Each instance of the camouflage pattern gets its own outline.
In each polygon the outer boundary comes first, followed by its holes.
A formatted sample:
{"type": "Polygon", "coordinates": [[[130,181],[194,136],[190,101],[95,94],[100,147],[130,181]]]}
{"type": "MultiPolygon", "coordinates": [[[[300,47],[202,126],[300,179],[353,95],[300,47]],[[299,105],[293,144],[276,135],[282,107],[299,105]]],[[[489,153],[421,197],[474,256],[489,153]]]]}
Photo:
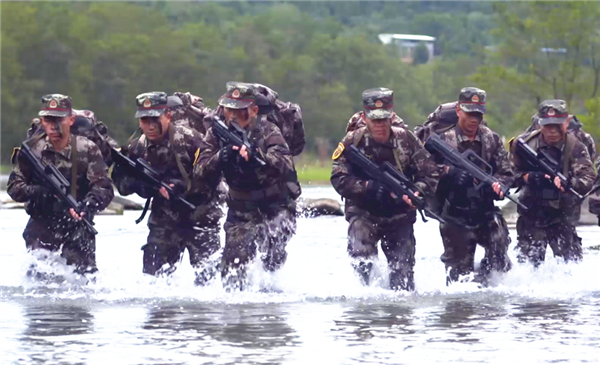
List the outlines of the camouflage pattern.
{"type": "Polygon", "coordinates": [[[135,114],[135,118],[154,117],[158,117],[165,112],[168,107],[168,98],[167,93],[159,91],[154,91],[156,92],[151,92],[139,94],[136,98],[136,102],[137,110],[135,114]]]}
{"type": "MultiPolygon", "coordinates": [[[[589,198],[589,209],[590,213],[594,214],[598,216],[599,216],[599,226],[600,224],[600,190],[592,194],[589,198]]],[[[595,163],[595,166],[597,173],[600,168],[600,156],[598,156],[595,163]]],[[[600,184],[600,174],[598,174],[594,185],[600,184]]]]}
{"type": "Polygon", "coordinates": [[[473,87],[466,87],[461,90],[458,99],[458,104],[461,110],[468,113],[471,112],[476,112],[484,114],[486,113],[486,93],[484,90],[473,87]]]}
{"type": "MultiPolygon", "coordinates": [[[[180,260],[173,258],[182,256],[184,248],[188,248],[192,265],[199,271],[199,263],[214,253],[220,246],[218,234],[219,229],[218,220],[223,216],[219,206],[217,187],[219,183],[218,177],[211,179],[193,179],[191,189],[187,190],[186,179],[178,168],[176,155],[178,156],[188,178],[191,179],[193,167],[202,138],[198,132],[182,125],[170,125],[164,138],[158,142],[149,141],[144,135],[131,141],[126,151],[129,158],[134,160],[140,157],[146,161],[159,173],[161,181],[168,184],[174,184],[173,188],[177,193],[184,194],[186,199],[197,207],[194,211],[176,202],[171,202],[158,193],[154,194],[148,225],[150,232],[144,249],[144,272],[152,275],[169,274],[175,270],[175,264],[180,260]],[[168,267],[162,266],[168,263],[168,267]]],[[[149,197],[140,184],[126,174],[121,166],[115,164],[112,177],[115,185],[121,195],[137,194],[144,197],[149,197]]]]}
{"type": "MultiPolygon", "coordinates": [[[[346,220],[350,223],[348,234],[348,253],[352,258],[362,262],[358,267],[371,266],[370,262],[377,258],[377,242],[382,239],[382,248],[386,254],[391,275],[390,280],[392,288],[410,290],[414,289],[413,276],[415,238],[411,227],[416,220],[416,211],[403,202],[392,207],[384,207],[370,199],[367,193],[367,183],[369,178],[354,168],[343,153],[333,162],[331,182],[336,191],[346,200],[345,207],[346,220]]],[[[432,194],[436,188],[439,171],[428,152],[424,149],[420,141],[408,130],[404,128],[393,127],[389,143],[383,144],[376,143],[370,135],[367,127],[362,127],[347,134],[341,143],[345,148],[354,145],[374,162],[380,164],[387,161],[396,166],[400,163],[400,170],[427,194],[432,194]],[[395,150],[399,161],[396,161],[395,150]]]]}
{"type": "MultiPolygon", "coordinates": [[[[444,245],[444,254],[441,259],[445,264],[448,274],[448,281],[456,281],[459,275],[463,275],[472,271],[474,266],[472,252],[476,243],[487,249],[482,273],[484,280],[490,271],[508,271],[511,265],[507,255],[507,251],[510,241],[506,223],[499,210],[494,204],[494,200],[498,198],[491,188],[475,189],[474,184],[466,189],[455,187],[452,180],[445,172],[439,182],[436,194],[441,214],[448,223],[439,225],[444,245]]],[[[448,145],[462,153],[468,149],[472,150],[492,167],[491,175],[504,186],[511,186],[514,177],[507,154],[499,135],[486,126],[481,125],[473,141],[464,135],[459,124],[439,135],[448,145]]],[[[441,156],[435,156],[438,160],[441,156]]]]}
{"type": "MultiPolygon", "coordinates": [[[[581,123],[575,115],[569,115],[569,122],[567,132],[572,134],[580,141],[585,145],[591,158],[594,159],[597,155],[595,142],[592,136],[584,131],[581,123]]],[[[540,129],[539,118],[537,113],[532,116],[532,124],[526,129],[525,134],[540,129]]]]}
{"type": "Polygon", "coordinates": [[[212,110],[203,104],[203,99],[188,92],[185,93],[181,92],[175,92],[173,96],[177,97],[181,100],[182,104],[181,106],[172,107],[168,108],[171,113],[171,123],[178,124],[182,124],[196,130],[204,136],[206,133],[207,127],[204,122],[205,117],[211,114],[212,110]]]}
{"type": "Polygon", "coordinates": [[[59,94],[48,94],[41,97],[42,108],[38,114],[40,117],[45,116],[65,117],[71,114],[72,106],[72,100],[70,96],[59,94]]]}
{"type": "Polygon", "coordinates": [[[244,109],[255,103],[257,96],[257,91],[253,84],[238,82],[228,82],[226,85],[226,93],[217,101],[220,106],[232,109],[244,109]]]}
{"type": "Polygon", "coordinates": [[[563,100],[544,100],[538,107],[538,114],[539,122],[540,126],[556,124],[560,125],[567,121],[569,116],[566,102],[563,100]]]}
{"type": "Polygon", "coordinates": [[[562,220],[542,228],[537,226],[538,221],[523,215],[520,215],[517,221],[517,241],[518,261],[521,263],[530,262],[537,268],[545,259],[547,246],[550,246],[555,257],[561,257],[567,262],[577,262],[583,259],[582,250],[582,243],[581,239],[577,234],[575,226],[567,219],[562,220]]]}
{"type": "Polygon", "coordinates": [[[392,118],[394,114],[393,107],[393,91],[386,88],[373,88],[365,90],[362,94],[364,112],[367,118],[372,119],[383,119],[392,118]]]}
{"type": "Polygon", "coordinates": [[[221,144],[210,128],[201,144],[198,162],[194,167],[194,179],[217,179],[223,176],[230,189],[227,201],[229,208],[225,229],[226,239],[222,265],[222,276],[227,287],[243,289],[246,284],[246,267],[254,257],[256,249],[269,246],[270,252],[261,258],[266,270],[275,270],[285,262],[285,245],[295,232],[295,195],[290,177],[295,172],[292,156],[278,127],[262,118],[254,118],[247,128],[249,142],[258,147],[261,155],[266,162],[267,166],[250,169],[242,169],[238,164],[224,165],[221,161],[221,144]],[[253,192],[261,192],[262,199],[243,198],[253,192]],[[268,257],[278,258],[271,264],[268,257]],[[271,243],[266,244],[264,239],[271,243]]]}
{"type": "MultiPolygon", "coordinates": [[[[346,134],[362,127],[367,126],[364,117],[364,111],[361,111],[354,114],[349,120],[347,124],[346,130],[346,134]]],[[[403,119],[398,116],[395,112],[392,117],[392,127],[407,128],[409,127],[404,123],[403,119]]]]}
{"type": "MultiPolygon", "coordinates": [[[[8,180],[7,192],[15,202],[25,202],[25,206],[30,218],[23,234],[28,251],[42,248],[57,252],[62,247],[61,255],[67,259],[67,264],[76,266],[77,273],[96,272],[95,251],[95,237],[80,223],[71,218],[66,205],[53,197],[47,197],[42,205],[36,197],[35,188],[31,168],[25,159],[17,155],[16,163],[8,180]]],[[[54,165],[68,181],[72,184],[73,146],[76,145],[77,181],[76,200],[91,207],[94,214],[106,208],[115,195],[108,174],[108,169],[97,146],[85,137],[71,135],[67,147],[59,152],[55,150],[47,137],[30,141],[33,153],[46,165],[54,165]]]]}
{"type": "MultiPolygon", "coordinates": [[[[575,231],[575,226],[580,216],[581,203],[570,193],[561,193],[553,187],[538,189],[534,189],[524,181],[524,175],[534,170],[518,157],[514,149],[517,144],[513,144],[511,152],[511,163],[516,176],[515,186],[520,187],[519,200],[529,208],[528,210],[518,209],[520,224],[517,225],[518,243],[517,248],[520,253],[521,260],[528,258],[536,265],[545,258],[542,254],[547,244],[551,245],[555,256],[561,256],[567,260],[576,260],[580,256],[581,242],[575,231]]],[[[580,194],[586,194],[593,185],[596,175],[586,147],[575,137],[567,132],[565,140],[554,146],[547,145],[539,131],[534,131],[520,136],[536,151],[545,150],[559,162],[559,166],[564,166],[563,160],[566,144],[573,145],[568,164],[568,171],[563,175],[568,176],[570,185],[580,194]]]]}
{"type": "Polygon", "coordinates": [[[512,265],[507,253],[511,240],[506,222],[499,211],[494,211],[489,213],[484,223],[474,228],[465,229],[465,227],[452,223],[440,224],[440,232],[443,240],[444,250],[441,260],[445,264],[448,282],[455,282],[461,280],[461,276],[468,275],[474,271],[474,257],[477,245],[480,244],[485,250],[485,255],[481,262],[477,276],[485,282],[491,272],[506,272],[510,270],[512,265]]]}

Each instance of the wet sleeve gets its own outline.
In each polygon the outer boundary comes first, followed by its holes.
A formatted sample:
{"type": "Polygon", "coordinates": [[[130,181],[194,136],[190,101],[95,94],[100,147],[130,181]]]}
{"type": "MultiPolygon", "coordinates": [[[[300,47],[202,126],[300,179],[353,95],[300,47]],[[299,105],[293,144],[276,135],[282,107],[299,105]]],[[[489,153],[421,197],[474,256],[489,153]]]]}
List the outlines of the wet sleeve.
{"type": "Polygon", "coordinates": [[[596,178],[596,174],[587,149],[581,143],[574,148],[571,160],[570,183],[575,190],[580,194],[586,194],[592,187],[596,178]]]}
{"type": "Polygon", "coordinates": [[[268,129],[265,138],[265,142],[266,152],[264,156],[266,164],[276,169],[283,177],[294,172],[294,164],[292,155],[285,140],[282,135],[279,129],[275,127],[268,129]]]}
{"type": "Polygon", "coordinates": [[[438,182],[440,178],[440,167],[436,164],[431,155],[423,146],[419,139],[411,132],[407,130],[408,137],[410,142],[411,150],[412,154],[410,160],[412,171],[415,171],[414,178],[415,185],[427,194],[432,194],[436,191],[438,182]]]}
{"type": "MultiPolygon", "coordinates": [[[[363,198],[367,190],[367,180],[359,179],[353,172],[353,167],[348,161],[343,153],[336,158],[336,153],[334,152],[331,177],[330,180],[333,187],[343,198],[356,200],[363,198]]],[[[343,147],[344,149],[351,145],[353,140],[353,132],[349,132],[338,146],[338,150],[343,147]]]]}
{"type": "Polygon", "coordinates": [[[513,183],[515,178],[507,152],[499,136],[496,133],[494,136],[494,151],[492,155],[492,163],[496,166],[496,170],[493,176],[496,179],[504,186],[511,186],[513,183]]]}
{"type": "Polygon", "coordinates": [[[222,171],[220,161],[220,148],[218,140],[213,133],[212,128],[209,128],[204,138],[200,143],[200,152],[193,169],[193,173],[194,179],[207,179],[214,178],[215,175],[220,175],[222,171]]]}
{"type": "MultiPolygon", "coordinates": [[[[118,164],[114,164],[111,177],[116,188],[121,195],[126,196],[134,193],[138,193],[136,181],[134,177],[129,175],[128,167],[118,164]]],[[[139,142],[139,139],[134,139],[128,146],[126,151],[122,151],[126,156],[135,161],[139,157],[143,156],[139,142]]]]}
{"type": "Polygon", "coordinates": [[[88,141],[87,148],[87,169],[86,176],[89,183],[90,189],[83,200],[94,204],[96,211],[101,211],[107,207],[114,197],[114,193],[111,181],[108,175],[108,168],[104,161],[101,153],[98,147],[93,142],[88,141]]]}
{"type": "Polygon", "coordinates": [[[9,177],[7,185],[7,194],[16,202],[25,202],[31,198],[33,193],[32,173],[28,164],[24,157],[15,151],[16,155],[12,171],[9,177]]]}

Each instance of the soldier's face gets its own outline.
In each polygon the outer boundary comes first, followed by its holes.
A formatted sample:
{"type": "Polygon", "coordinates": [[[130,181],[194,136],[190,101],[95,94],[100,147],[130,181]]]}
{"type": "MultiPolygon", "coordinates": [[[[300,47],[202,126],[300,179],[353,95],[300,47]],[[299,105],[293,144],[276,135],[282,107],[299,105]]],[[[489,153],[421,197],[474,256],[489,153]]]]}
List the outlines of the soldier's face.
{"type": "Polygon", "coordinates": [[[470,112],[468,113],[464,111],[457,105],[457,110],[458,122],[461,129],[468,135],[472,135],[476,133],[483,119],[483,114],[476,112],[470,112]]]}
{"type": "Polygon", "coordinates": [[[224,115],[227,122],[235,121],[239,124],[244,125],[254,118],[258,113],[259,108],[255,105],[251,105],[251,106],[245,109],[235,109],[224,107],[224,115]]]}
{"type": "Polygon", "coordinates": [[[545,141],[550,144],[554,144],[559,142],[563,139],[567,129],[568,121],[560,125],[547,125],[541,126],[541,132],[543,136],[545,141]]]}
{"type": "Polygon", "coordinates": [[[52,142],[56,142],[61,141],[64,137],[68,138],[70,130],[70,126],[74,123],[74,116],[59,117],[45,116],[41,118],[41,123],[43,127],[46,134],[52,142]]]}
{"type": "Polygon", "coordinates": [[[366,123],[371,135],[376,142],[381,143],[385,143],[389,141],[391,132],[391,119],[387,118],[381,119],[372,119],[366,118],[366,123]]]}

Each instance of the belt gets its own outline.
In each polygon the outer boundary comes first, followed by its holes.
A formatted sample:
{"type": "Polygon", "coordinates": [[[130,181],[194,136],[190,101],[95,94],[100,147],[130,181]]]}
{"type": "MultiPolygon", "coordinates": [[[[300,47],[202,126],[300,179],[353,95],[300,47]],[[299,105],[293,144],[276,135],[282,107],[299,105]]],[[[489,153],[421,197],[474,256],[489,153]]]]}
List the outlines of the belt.
{"type": "Polygon", "coordinates": [[[258,201],[280,195],[281,191],[280,187],[276,184],[264,189],[256,190],[236,190],[229,187],[229,198],[233,200],[258,201]]]}

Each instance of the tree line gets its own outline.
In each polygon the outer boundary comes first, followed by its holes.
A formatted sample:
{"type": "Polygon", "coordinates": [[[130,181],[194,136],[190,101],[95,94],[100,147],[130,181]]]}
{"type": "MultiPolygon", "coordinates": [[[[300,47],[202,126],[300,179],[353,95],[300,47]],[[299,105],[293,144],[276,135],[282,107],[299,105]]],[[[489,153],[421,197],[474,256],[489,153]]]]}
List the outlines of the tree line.
{"type": "Polygon", "coordinates": [[[361,108],[361,94],[364,89],[380,86],[395,89],[395,110],[411,126],[421,123],[438,104],[456,99],[459,89],[464,86],[477,86],[488,90],[488,122],[504,136],[515,135],[528,124],[538,102],[547,98],[564,98],[586,124],[586,128],[600,138],[600,98],[597,91],[600,72],[600,42],[597,22],[600,4],[593,2],[472,3],[468,2],[358,2],[147,2],[1,2],[1,130],[1,155],[3,164],[9,159],[12,147],[20,143],[32,118],[38,114],[40,95],[57,92],[71,95],[76,108],[93,110],[119,142],[124,143],[136,126],[134,96],[145,91],[189,91],[202,97],[208,106],[214,107],[228,80],[264,83],[278,91],[282,99],[298,102],[303,109],[308,151],[315,151],[318,141],[329,141],[333,146],[341,139],[347,119],[361,108]],[[400,62],[396,50],[380,43],[376,36],[381,33],[417,33],[436,37],[436,57],[428,63],[411,65],[400,62]]]}

